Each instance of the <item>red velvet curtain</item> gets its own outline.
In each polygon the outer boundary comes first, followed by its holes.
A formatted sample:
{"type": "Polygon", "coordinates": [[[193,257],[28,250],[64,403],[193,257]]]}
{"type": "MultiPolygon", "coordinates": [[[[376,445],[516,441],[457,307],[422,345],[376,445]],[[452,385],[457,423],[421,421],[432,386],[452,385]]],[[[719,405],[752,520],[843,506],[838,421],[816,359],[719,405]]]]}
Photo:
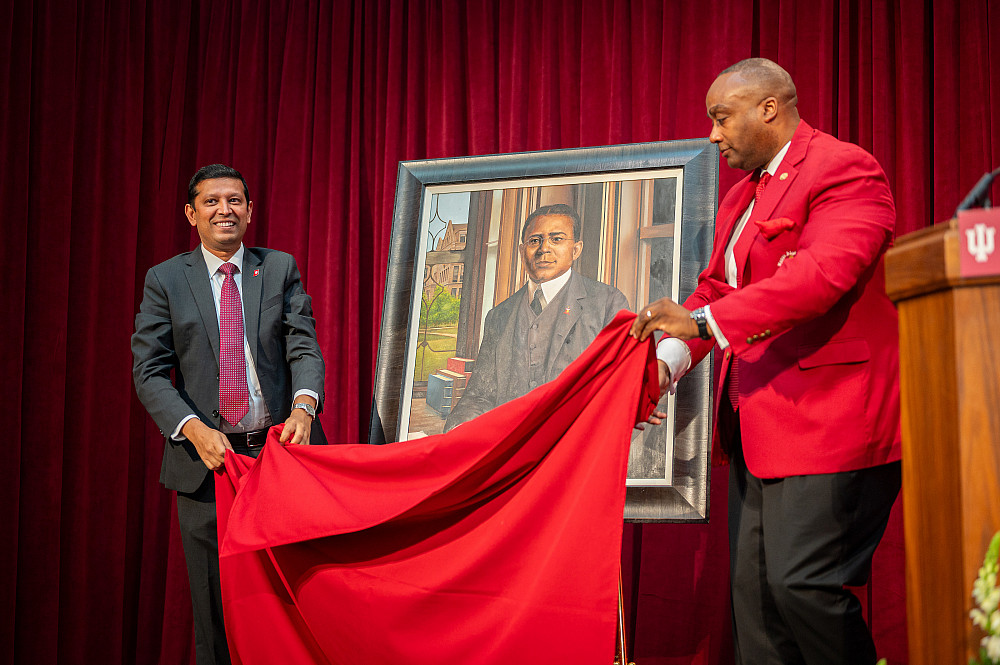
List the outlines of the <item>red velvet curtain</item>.
{"type": "MultiPolygon", "coordinates": [[[[328,372],[324,426],[335,441],[361,441],[367,430],[397,165],[400,160],[706,136],[703,96],[718,70],[752,54],[777,59],[798,83],[801,114],[813,125],[869,148],[885,167],[897,197],[900,234],[945,218],[980,175],[1000,162],[1000,124],[994,121],[1000,93],[1000,10],[991,0],[830,0],[796,1],[456,0],[363,1],[3,0],[0,4],[0,38],[8,45],[0,73],[0,198],[6,255],[0,266],[0,311],[4,324],[0,398],[11,435],[0,473],[0,606],[0,663],[185,663],[191,655],[190,612],[171,496],[157,484],[162,441],[131,390],[129,341],[144,274],[151,265],[194,246],[196,237],[181,215],[186,182],[198,165],[222,160],[244,171],[258,207],[246,241],[295,253],[314,301],[328,372]]],[[[626,531],[626,575],[635,655],[639,663],[723,662],[727,655],[724,472],[713,475],[712,520],[708,525],[647,526],[626,531]]],[[[895,662],[904,662],[901,532],[897,515],[877,561],[874,621],[882,649],[895,662]]],[[[739,176],[723,165],[722,191],[739,176]]]]}

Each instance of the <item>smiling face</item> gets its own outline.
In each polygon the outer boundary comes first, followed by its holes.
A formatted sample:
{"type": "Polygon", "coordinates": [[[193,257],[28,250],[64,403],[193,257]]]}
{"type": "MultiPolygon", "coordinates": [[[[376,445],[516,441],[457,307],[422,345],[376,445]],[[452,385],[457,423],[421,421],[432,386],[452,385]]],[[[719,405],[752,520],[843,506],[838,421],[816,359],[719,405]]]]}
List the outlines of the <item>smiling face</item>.
{"type": "Polygon", "coordinates": [[[784,143],[776,144],[775,133],[770,125],[774,121],[779,103],[774,96],[767,96],[756,86],[749,85],[737,72],[720,75],[709,89],[706,99],[708,115],[713,123],[710,141],[719,145],[720,153],[730,167],[747,171],[766,165],[784,143]]]}
{"type": "Polygon", "coordinates": [[[574,240],[573,231],[573,219],[566,215],[552,214],[536,217],[524,231],[523,240],[519,247],[523,263],[529,275],[534,282],[541,283],[557,278],[571,268],[572,264],[580,255],[583,245],[582,241],[574,240]]]}
{"type": "Polygon", "coordinates": [[[211,252],[225,261],[232,257],[239,248],[251,218],[253,203],[246,199],[243,183],[239,179],[231,178],[215,178],[201,181],[197,186],[197,194],[193,203],[185,206],[185,214],[190,224],[197,229],[203,245],[211,252]]]}

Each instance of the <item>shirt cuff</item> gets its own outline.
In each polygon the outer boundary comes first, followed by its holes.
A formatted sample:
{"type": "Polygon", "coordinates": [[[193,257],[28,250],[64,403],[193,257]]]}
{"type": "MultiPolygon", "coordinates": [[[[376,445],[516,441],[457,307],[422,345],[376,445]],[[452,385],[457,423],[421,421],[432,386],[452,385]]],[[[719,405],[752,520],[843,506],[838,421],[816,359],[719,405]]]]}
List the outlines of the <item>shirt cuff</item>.
{"type": "Polygon", "coordinates": [[[320,401],[318,393],[308,389],[300,389],[294,393],[292,403],[296,402],[300,396],[305,395],[311,397],[316,401],[317,409],[318,410],[320,405],[320,401]]]}
{"type": "Polygon", "coordinates": [[[704,305],[705,318],[713,333],[715,339],[720,348],[724,350],[730,345],[727,339],[720,329],[711,312],[710,305],[704,305]]]}
{"type": "Polygon", "coordinates": [[[692,360],[690,350],[686,343],[676,338],[664,336],[658,343],[656,349],[656,357],[665,363],[670,373],[670,382],[667,388],[670,394],[675,394],[677,382],[690,370],[692,360]]]}
{"type": "Polygon", "coordinates": [[[181,435],[181,431],[184,425],[189,421],[193,419],[197,419],[197,415],[191,414],[183,418],[173,431],[170,436],[171,440],[178,441],[185,440],[186,437],[181,435]]]}

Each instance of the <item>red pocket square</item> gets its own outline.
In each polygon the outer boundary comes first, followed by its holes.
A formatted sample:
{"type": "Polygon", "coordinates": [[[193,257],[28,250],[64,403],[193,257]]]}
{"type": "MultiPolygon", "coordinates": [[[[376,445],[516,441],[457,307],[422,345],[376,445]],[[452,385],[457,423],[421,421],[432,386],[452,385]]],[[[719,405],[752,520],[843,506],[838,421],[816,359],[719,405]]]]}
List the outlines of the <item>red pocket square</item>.
{"type": "Polygon", "coordinates": [[[784,231],[794,229],[796,224],[792,219],[785,217],[766,220],[754,220],[756,224],[766,239],[770,240],[777,236],[784,231]]]}

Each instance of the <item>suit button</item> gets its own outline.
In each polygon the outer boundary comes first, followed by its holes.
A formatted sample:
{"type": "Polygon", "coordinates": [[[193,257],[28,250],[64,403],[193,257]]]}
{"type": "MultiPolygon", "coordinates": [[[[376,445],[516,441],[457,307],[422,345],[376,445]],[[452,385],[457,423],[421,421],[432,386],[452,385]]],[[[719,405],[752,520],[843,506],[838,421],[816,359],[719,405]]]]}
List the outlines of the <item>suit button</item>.
{"type": "Polygon", "coordinates": [[[213,417],[219,417],[219,415],[220,415],[218,410],[213,410],[212,413],[213,417]]]}
{"type": "Polygon", "coordinates": [[[771,334],[771,332],[768,328],[764,333],[765,336],[770,336],[771,334]]]}
{"type": "Polygon", "coordinates": [[[752,344],[754,340],[753,339],[752,337],[748,337],[747,339],[747,343],[750,344],[752,344]]]}

